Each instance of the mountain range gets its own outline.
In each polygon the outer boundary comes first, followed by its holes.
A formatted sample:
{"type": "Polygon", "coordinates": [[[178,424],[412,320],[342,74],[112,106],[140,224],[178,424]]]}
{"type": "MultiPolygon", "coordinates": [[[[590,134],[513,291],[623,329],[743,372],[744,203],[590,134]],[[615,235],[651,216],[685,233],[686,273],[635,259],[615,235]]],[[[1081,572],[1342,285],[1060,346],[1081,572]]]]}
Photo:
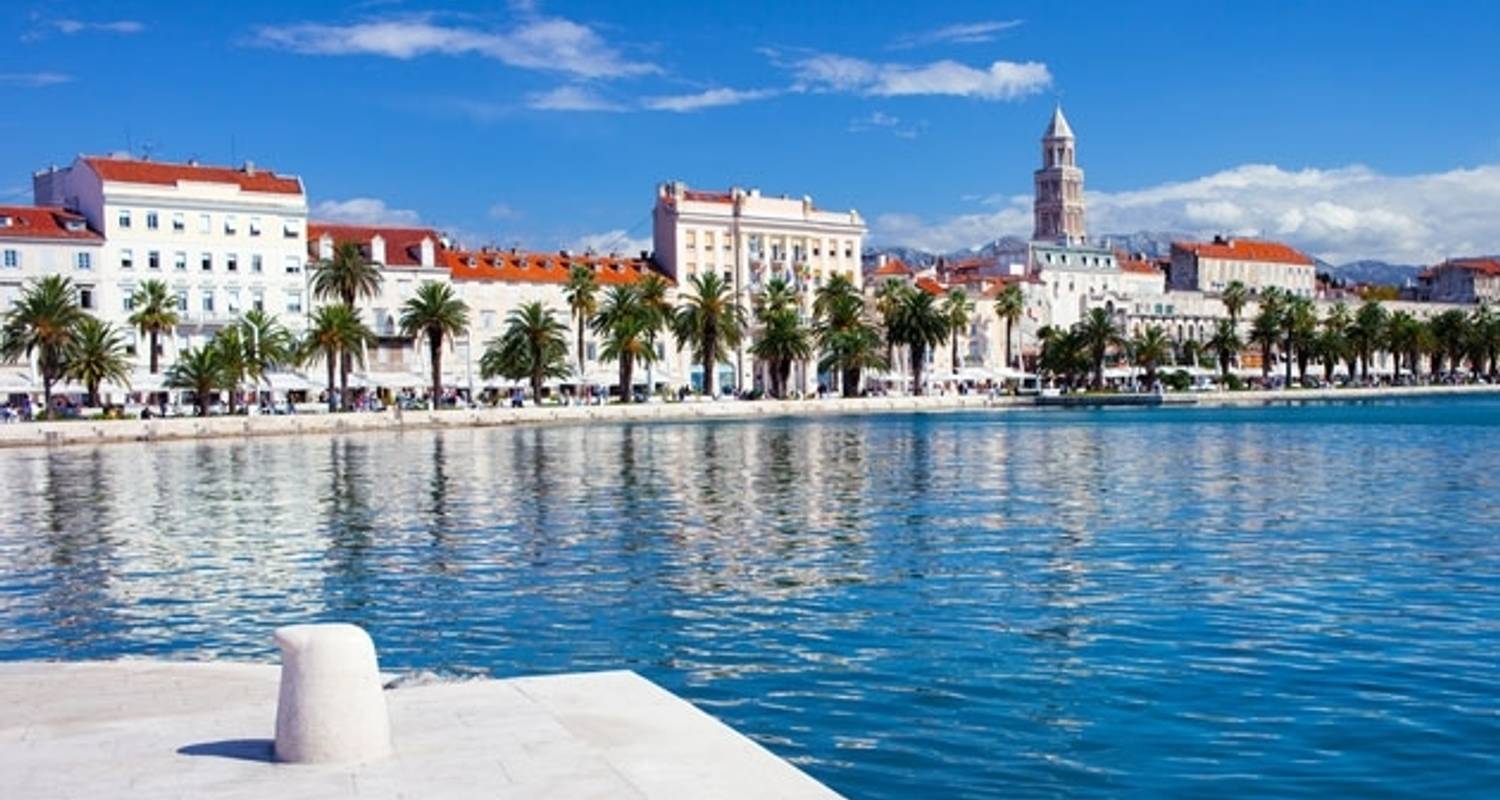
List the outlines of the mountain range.
{"type": "MultiPolygon", "coordinates": [[[[866,255],[885,255],[899,259],[915,268],[933,264],[940,257],[946,260],[959,260],[971,258],[999,258],[1003,261],[1025,261],[1028,241],[1019,237],[1005,236],[979,246],[946,252],[936,252],[898,245],[867,247],[866,255]]],[[[1319,272],[1349,283],[1368,283],[1400,286],[1419,272],[1422,267],[1368,259],[1337,264],[1315,259],[1319,272]]],[[[1197,239],[1194,235],[1176,232],[1143,230],[1132,233],[1108,234],[1098,238],[1098,243],[1132,254],[1143,254],[1149,258],[1164,258],[1170,256],[1171,242],[1197,239]]]]}

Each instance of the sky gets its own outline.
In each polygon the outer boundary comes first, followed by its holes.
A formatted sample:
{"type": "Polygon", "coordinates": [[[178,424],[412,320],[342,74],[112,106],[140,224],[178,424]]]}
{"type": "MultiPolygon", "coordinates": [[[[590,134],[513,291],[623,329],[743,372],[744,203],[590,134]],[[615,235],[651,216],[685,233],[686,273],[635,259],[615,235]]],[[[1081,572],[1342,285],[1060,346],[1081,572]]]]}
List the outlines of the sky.
{"type": "Polygon", "coordinates": [[[1214,2],[771,2],[339,2],[263,0],[253,3],[7,0],[0,22],[0,159],[0,203],[30,202],[29,174],[82,153],[132,152],[162,159],[257,165],[304,178],[314,218],[433,225],[476,245],[634,250],[647,246],[656,184],[677,179],[699,188],[757,187],[767,194],[811,195],[821,208],[858,209],[870,226],[870,243],[951,250],[1030,231],[1031,172],[1040,164],[1039,136],[1060,102],[1079,138],[1092,235],[1146,230],[1275,237],[1336,263],[1368,257],[1407,264],[1500,250],[1500,77],[1492,56],[1500,3],[1431,1],[1214,2]]]}

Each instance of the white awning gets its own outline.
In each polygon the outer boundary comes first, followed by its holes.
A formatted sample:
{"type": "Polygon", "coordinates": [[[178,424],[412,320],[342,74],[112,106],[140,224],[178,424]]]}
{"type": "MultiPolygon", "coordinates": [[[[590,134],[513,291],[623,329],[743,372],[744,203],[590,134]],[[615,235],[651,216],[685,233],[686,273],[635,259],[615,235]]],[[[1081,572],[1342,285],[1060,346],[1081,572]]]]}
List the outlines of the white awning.
{"type": "Polygon", "coordinates": [[[13,393],[17,394],[28,393],[36,389],[32,382],[29,370],[17,368],[0,369],[0,393],[8,394],[13,393]]]}

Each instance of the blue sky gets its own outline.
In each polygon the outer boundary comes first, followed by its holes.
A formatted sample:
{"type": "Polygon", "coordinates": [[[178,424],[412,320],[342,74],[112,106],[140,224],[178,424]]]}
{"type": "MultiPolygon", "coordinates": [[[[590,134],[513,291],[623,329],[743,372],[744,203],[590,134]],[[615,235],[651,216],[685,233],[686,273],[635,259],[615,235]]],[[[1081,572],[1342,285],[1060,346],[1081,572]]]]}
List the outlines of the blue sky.
{"type": "Polygon", "coordinates": [[[541,248],[588,243],[631,245],[647,238],[654,185],[672,177],[706,188],[755,185],[770,193],[811,194],[825,208],[858,207],[870,223],[872,241],[950,249],[1029,230],[1028,197],[1040,133],[1059,98],[1079,136],[1094,234],[1149,229],[1255,234],[1285,239],[1335,261],[1366,256],[1416,262],[1461,252],[1500,251],[1500,84],[1491,54],[1500,5],[1480,2],[1269,2],[617,3],[258,2],[254,3],[75,2],[65,5],[12,0],[0,26],[0,96],[15,113],[0,118],[0,203],[28,199],[29,172],[76,155],[150,146],[159,159],[245,160],[303,176],[317,215],[434,224],[466,240],[541,248]]]}

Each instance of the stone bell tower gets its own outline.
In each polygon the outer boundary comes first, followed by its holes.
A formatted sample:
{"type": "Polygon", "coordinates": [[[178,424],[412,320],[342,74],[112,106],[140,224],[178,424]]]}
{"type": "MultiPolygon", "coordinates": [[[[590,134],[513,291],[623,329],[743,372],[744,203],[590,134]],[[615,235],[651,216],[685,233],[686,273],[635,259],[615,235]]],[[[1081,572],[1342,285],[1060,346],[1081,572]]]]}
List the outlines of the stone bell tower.
{"type": "Polygon", "coordinates": [[[1076,164],[1076,145],[1074,135],[1059,105],[1042,139],[1043,153],[1043,167],[1034,173],[1034,227],[1033,240],[1073,245],[1083,244],[1085,240],[1085,206],[1083,196],[1083,172],[1076,164]]]}

